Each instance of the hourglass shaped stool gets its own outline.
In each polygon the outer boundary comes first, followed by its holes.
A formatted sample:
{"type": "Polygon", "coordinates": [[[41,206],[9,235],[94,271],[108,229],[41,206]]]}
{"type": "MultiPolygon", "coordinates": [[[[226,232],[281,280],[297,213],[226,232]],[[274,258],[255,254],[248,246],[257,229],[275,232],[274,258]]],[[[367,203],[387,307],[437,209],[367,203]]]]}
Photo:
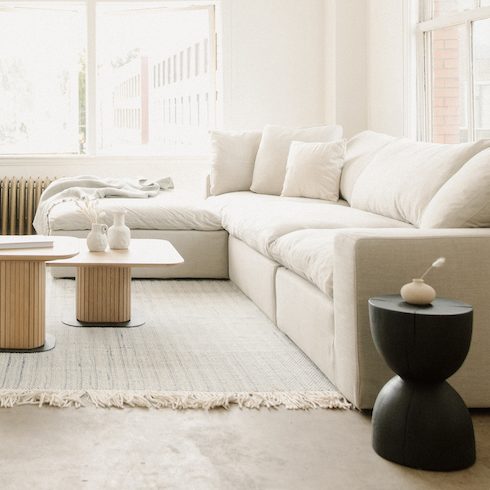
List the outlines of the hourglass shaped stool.
{"type": "Polygon", "coordinates": [[[420,469],[442,471],[458,470],[471,466],[475,461],[475,441],[472,421],[468,410],[459,394],[445,380],[457,371],[464,361],[471,344],[473,307],[460,302],[441,298],[435,299],[431,305],[419,306],[408,304],[398,295],[389,295],[369,299],[369,310],[371,330],[376,348],[396,375],[381,390],[376,400],[372,414],[373,434],[373,448],[381,456],[393,462],[420,469]]]}

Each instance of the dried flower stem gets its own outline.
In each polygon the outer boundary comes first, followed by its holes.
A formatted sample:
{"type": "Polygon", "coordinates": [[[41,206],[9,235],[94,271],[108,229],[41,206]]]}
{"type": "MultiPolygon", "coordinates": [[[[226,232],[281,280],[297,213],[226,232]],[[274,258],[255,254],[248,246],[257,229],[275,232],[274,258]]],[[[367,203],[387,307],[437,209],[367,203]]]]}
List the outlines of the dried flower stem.
{"type": "Polygon", "coordinates": [[[102,212],[98,210],[98,204],[97,200],[82,199],[75,202],[81,211],[89,221],[92,224],[98,224],[100,219],[105,216],[105,212],[103,210],[102,212]]]}
{"type": "Polygon", "coordinates": [[[446,260],[444,257],[440,257],[434,261],[428,269],[424,272],[420,278],[421,279],[423,279],[432,269],[433,268],[439,268],[443,266],[445,264],[446,260]]]}

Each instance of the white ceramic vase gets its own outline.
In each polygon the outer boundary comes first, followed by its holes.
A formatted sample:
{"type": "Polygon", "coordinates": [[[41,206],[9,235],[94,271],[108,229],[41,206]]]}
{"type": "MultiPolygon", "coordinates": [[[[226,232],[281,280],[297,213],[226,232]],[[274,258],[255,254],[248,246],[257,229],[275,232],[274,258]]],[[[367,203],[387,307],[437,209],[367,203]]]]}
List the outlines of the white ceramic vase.
{"type": "Polygon", "coordinates": [[[425,283],[423,279],[417,278],[410,283],[405,284],[401,289],[400,293],[405,302],[416,305],[428,305],[435,299],[436,295],[436,291],[429,285],[425,283]]]}
{"type": "Polygon", "coordinates": [[[88,235],[86,240],[89,251],[94,252],[102,252],[106,250],[107,246],[107,225],[104,224],[92,223],[92,228],[88,235]]]}
{"type": "Polygon", "coordinates": [[[114,212],[113,217],[114,221],[112,226],[108,229],[108,237],[109,245],[111,249],[120,250],[124,250],[129,248],[131,235],[129,227],[125,225],[125,212],[114,212]]]}

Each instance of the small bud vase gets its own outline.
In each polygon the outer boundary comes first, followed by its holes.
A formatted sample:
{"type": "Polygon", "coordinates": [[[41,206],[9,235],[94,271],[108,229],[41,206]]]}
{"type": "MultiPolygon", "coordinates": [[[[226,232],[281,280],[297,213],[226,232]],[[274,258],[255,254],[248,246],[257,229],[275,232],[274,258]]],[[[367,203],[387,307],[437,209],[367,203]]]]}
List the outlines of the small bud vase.
{"type": "Polygon", "coordinates": [[[106,250],[107,246],[107,225],[104,224],[92,223],[92,228],[88,235],[86,240],[89,251],[94,252],[102,252],[106,250]]]}
{"type": "Polygon", "coordinates": [[[404,301],[410,304],[419,305],[428,305],[435,299],[436,295],[436,291],[429,285],[425,283],[423,279],[417,278],[410,283],[405,284],[401,289],[400,293],[404,301]]]}
{"type": "Polygon", "coordinates": [[[109,245],[111,249],[120,250],[124,250],[129,248],[131,235],[129,227],[125,225],[125,212],[115,212],[113,216],[114,221],[113,225],[109,228],[108,233],[108,237],[109,245]]]}

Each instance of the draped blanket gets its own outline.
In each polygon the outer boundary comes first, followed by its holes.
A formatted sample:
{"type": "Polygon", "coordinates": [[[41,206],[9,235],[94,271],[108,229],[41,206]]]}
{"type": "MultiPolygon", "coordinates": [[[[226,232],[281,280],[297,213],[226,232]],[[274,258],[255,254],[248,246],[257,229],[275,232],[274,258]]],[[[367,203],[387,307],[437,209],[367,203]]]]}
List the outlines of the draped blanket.
{"type": "Polygon", "coordinates": [[[59,179],[50,184],[42,194],[33,223],[34,227],[39,234],[49,232],[49,215],[52,209],[59,203],[69,201],[75,201],[83,199],[120,198],[134,198],[143,199],[157,196],[161,190],[167,190],[175,188],[172,179],[168,177],[152,181],[144,178],[133,179],[129,178],[103,178],[96,176],[78,176],[74,177],[67,177],[59,179]]]}

